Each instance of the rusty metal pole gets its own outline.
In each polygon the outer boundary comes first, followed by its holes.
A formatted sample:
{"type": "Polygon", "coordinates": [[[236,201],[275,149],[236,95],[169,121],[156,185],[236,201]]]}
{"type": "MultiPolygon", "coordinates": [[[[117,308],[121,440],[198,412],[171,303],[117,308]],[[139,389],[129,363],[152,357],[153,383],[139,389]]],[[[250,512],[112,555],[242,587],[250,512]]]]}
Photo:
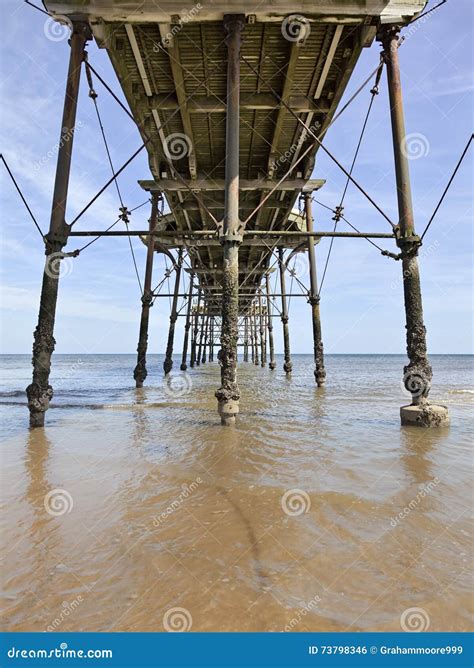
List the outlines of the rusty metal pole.
{"type": "Polygon", "coordinates": [[[197,303],[193,317],[193,334],[191,346],[190,365],[191,369],[195,366],[197,357],[197,342],[199,323],[199,316],[201,297],[201,289],[199,286],[198,291],[197,303]]]}
{"type": "Polygon", "coordinates": [[[200,367],[202,356],[203,345],[204,337],[205,322],[206,312],[206,305],[204,304],[202,308],[202,312],[199,316],[199,342],[196,361],[196,365],[200,367]]]}
{"type": "Polygon", "coordinates": [[[228,64],[227,69],[226,145],[225,180],[225,200],[223,228],[220,240],[223,246],[223,286],[222,309],[221,358],[221,387],[214,393],[218,401],[218,408],[222,425],[233,425],[239,410],[240,393],[237,382],[237,354],[239,291],[239,246],[242,241],[242,232],[239,214],[239,137],[240,115],[240,61],[241,33],[245,24],[245,15],[224,15],[224,25],[227,35],[228,64]]]}
{"type": "Polygon", "coordinates": [[[209,343],[209,326],[210,322],[209,309],[207,309],[206,322],[205,320],[204,336],[203,351],[201,361],[202,364],[205,364],[207,360],[207,350],[209,343]]]}
{"type": "Polygon", "coordinates": [[[270,282],[269,275],[267,272],[265,276],[266,286],[267,317],[268,336],[269,342],[269,355],[270,359],[269,363],[269,367],[272,371],[276,368],[276,364],[275,360],[274,351],[273,325],[272,320],[272,312],[270,294],[270,282]]]}
{"type": "Polygon", "coordinates": [[[259,346],[258,332],[257,319],[257,306],[255,303],[253,307],[254,311],[253,321],[254,333],[255,355],[254,363],[257,367],[260,363],[259,346]]]}
{"type": "Polygon", "coordinates": [[[258,298],[259,322],[260,344],[260,351],[261,349],[260,360],[261,366],[262,368],[266,366],[266,347],[265,324],[265,316],[263,312],[262,299],[261,289],[259,289],[258,298]]]}
{"type": "MultiPolygon", "coordinates": [[[[320,314],[320,299],[318,287],[314,237],[308,235],[308,256],[310,272],[310,286],[309,301],[312,311],[313,340],[315,369],[314,373],[318,388],[325,384],[326,374],[324,364],[324,351],[322,337],[322,332],[320,314]]],[[[306,224],[308,232],[313,232],[314,229],[311,205],[311,194],[307,193],[304,197],[305,202],[306,224]]]]}
{"type": "Polygon", "coordinates": [[[53,395],[53,389],[49,382],[52,354],[55,347],[54,330],[61,261],[63,257],[62,250],[67,242],[70,229],[65,220],[66,209],[78,97],[81,70],[86,42],[91,39],[90,28],[86,23],[74,22],[70,42],[70,54],[57,163],[49,230],[45,238],[45,252],[46,256],[42,284],[38,321],[34,334],[33,353],[32,361],[33,367],[32,383],[26,388],[31,427],[44,427],[45,413],[48,409],[53,395]]]}
{"type": "Polygon", "coordinates": [[[248,317],[246,314],[244,317],[244,344],[243,361],[248,363],[249,359],[248,352],[249,340],[248,321],[248,317]]]}
{"type": "Polygon", "coordinates": [[[290,348],[289,328],[288,323],[289,320],[286,293],[285,267],[283,249],[279,247],[278,252],[278,259],[280,276],[281,298],[282,310],[281,315],[281,319],[283,326],[284,354],[284,360],[283,369],[289,375],[292,371],[292,366],[290,348]]]}
{"type": "Polygon", "coordinates": [[[254,337],[253,316],[253,307],[252,305],[251,310],[249,316],[250,341],[251,347],[251,363],[254,364],[255,362],[255,344],[254,337]]]}
{"type": "Polygon", "coordinates": [[[398,27],[385,30],[382,36],[387,73],[398,202],[399,222],[397,231],[397,244],[401,251],[406,322],[407,353],[410,363],[404,367],[404,387],[412,394],[412,405],[400,408],[402,424],[425,426],[440,426],[450,421],[447,407],[430,405],[428,399],[432,376],[432,369],[427,356],[426,331],[424,323],[420,280],[417,256],[420,240],[415,231],[408,162],[405,145],[406,136],[398,54],[398,27]]]}
{"type": "MultiPolygon", "coordinates": [[[[152,283],[153,261],[155,249],[155,244],[154,237],[150,235],[147,242],[147,252],[145,272],[143,294],[141,298],[142,305],[138,345],[137,348],[137,363],[133,373],[137,388],[143,387],[143,384],[147,376],[146,361],[146,357],[148,342],[149,314],[153,300],[152,283]]],[[[151,233],[155,229],[158,210],[158,193],[153,193],[152,198],[151,215],[149,221],[149,230],[151,233]]]]}
{"type": "Polygon", "coordinates": [[[186,315],[186,320],[184,330],[183,348],[182,357],[180,368],[182,371],[186,371],[187,367],[187,354],[189,338],[189,332],[191,325],[191,315],[193,292],[193,287],[194,275],[192,272],[190,275],[190,279],[188,295],[188,301],[186,315]]]}
{"type": "Polygon", "coordinates": [[[178,257],[175,269],[175,280],[174,291],[171,310],[169,331],[165,359],[163,365],[165,375],[169,374],[173,366],[173,361],[172,357],[173,353],[174,340],[175,326],[177,318],[177,308],[182,266],[183,256],[183,250],[181,247],[178,252],[178,257]]]}
{"type": "Polygon", "coordinates": [[[211,316],[210,321],[210,330],[209,351],[209,362],[213,362],[214,360],[214,324],[215,324],[214,320],[214,316],[211,316]]]}

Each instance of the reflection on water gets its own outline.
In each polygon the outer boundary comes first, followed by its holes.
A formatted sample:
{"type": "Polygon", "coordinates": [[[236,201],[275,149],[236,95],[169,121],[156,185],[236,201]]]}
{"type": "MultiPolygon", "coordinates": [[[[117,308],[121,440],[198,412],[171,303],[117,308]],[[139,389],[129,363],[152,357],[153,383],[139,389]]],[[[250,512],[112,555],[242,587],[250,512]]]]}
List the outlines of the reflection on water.
{"type": "Polygon", "coordinates": [[[432,631],[468,630],[470,597],[467,574],[471,561],[469,530],[472,412],[472,380],[469,359],[434,359],[438,396],[449,398],[452,428],[438,431],[399,427],[398,408],[404,399],[399,382],[402,358],[328,357],[328,384],[324,390],[315,388],[310,358],[296,358],[291,379],[276,371],[241,364],[242,413],[236,429],[222,429],[217,421],[213,391],[218,384],[219,366],[209,363],[190,374],[191,392],[174,396],[164,390],[160,378],[151,372],[147,388],[131,390],[132,356],[87,358],[73,378],[66,373],[74,358],[57,356],[56,374],[63,369],[69,384],[58,393],[45,430],[27,431],[21,386],[29,371],[27,358],[7,359],[4,422],[2,505],[4,630],[155,631],[183,628],[198,631],[287,631],[398,630],[410,607],[424,609],[423,623],[432,631]]]}

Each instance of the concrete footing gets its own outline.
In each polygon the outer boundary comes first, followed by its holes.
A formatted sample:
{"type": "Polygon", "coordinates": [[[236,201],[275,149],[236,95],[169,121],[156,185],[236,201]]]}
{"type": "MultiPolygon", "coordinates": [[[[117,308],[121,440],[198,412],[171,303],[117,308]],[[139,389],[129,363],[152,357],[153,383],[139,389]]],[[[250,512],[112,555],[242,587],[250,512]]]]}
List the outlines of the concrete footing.
{"type": "Polygon", "coordinates": [[[444,427],[449,425],[450,421],[448,409],[446,406],[425,403],[423,404],[402,406],[400,409],[401,424],[405,426],[434,427],[444,427]]]}

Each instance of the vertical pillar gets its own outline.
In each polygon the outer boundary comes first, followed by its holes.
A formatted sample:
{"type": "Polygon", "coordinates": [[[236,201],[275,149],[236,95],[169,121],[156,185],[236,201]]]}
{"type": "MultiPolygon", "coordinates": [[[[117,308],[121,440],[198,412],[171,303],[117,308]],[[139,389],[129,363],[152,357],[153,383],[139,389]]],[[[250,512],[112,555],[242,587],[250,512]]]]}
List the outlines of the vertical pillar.
{"type": "MultiPolygon", "coordinates": [[[[141,298],[142,305],[138,346],[137,347],[137,363],[133,373],[137,388],[141,388],[147,376],[146,359],[148,340],[149,312],[152,305],[153,294],[152,293],[152,279],[153,261],[155,249],[155,238],[150,234],[147,243],[147,252],[145,272],[143,294],[141,298]]],[[[155,230],[158,207],[158,193],[153,193],[152,198],[151,215],[149,221],[149,231],[151,232],[155,230]]]]}
{"type": "Polygon", "coordinates": [[[45,252],[46,256],[42,284],[38,321],[34,334],[33,353],[32,361],[33,367],[32,383],[26,388],[31,427],[44,427],[44,418],[53,395],[53,389],[49,382],[52,355],[55,345],[54,330],[61,260],[63,256],[62,251],[67,242],[70,228],[65,221],[65,217],[78,97],[81,70],[85,44],[91,38],[89,26],[84,23],[74,22],[70,42],[70,53],[61,129],[49,230],[45,238],[45,252]]]}
{"type": "Polygon", "coordinates": [[[244,362],[248,362],[249,358],[248,353],[249,339],[248,322],[248,317],[246,314],[244,317],[244,345],[243,360],[244,362]]]}
{"type": "Polygon", "coordinates": [[[174,340],[175,326],[177,318],[177,308],[179,292],[183,254],[183,250],[181,247],[178,252],[178,257],[175,272],[175,281],[173,297],[170,318],[170,324],[165,359],[163,365],[165,375],[169,373],[173,366],[173,361],[172,357],[173,353],[174,340]]]}
{"type": "Polygon", "coordinates": [[[259,341],[258,336],[257,313],[257,306],[258,305],[254,304],[253,309],[253,319],[254,337],[255,353],[254,364],[258,366],[260,364],[259,353],[259,341]]]}
{"type": "MultiPolygon", "coordinates": [[[[313,340],[315,368],[314,373],[318,388],[325,384],[326,372],[324,366],[324,354],[320,314],[320,298],[318,289],[314,237],[308,236],[308,256],[310,272],[310,288],[309,301],[312,311],[313,340]]],[[[311,193],[306,193],[304,197],[305,201],[306,224],[308,232],[313,232],[314,228],[311,205],[311,193]]]]}
{"type": "Polygon", "coordinates": [[[412,395],[412,404],[401,408],[401,424],[413,424],[423,426],[439,426],[447,423],[449,419],[447,407],[427,404],[431,384],[432,370],[427,356],[426,331],[424,324],[419,270],[417,257],[420,240],[415,231],[408,162],[404,145],[406,136],[398,54],[398,28],[389,28],[383,34],[382,38],[388,83],[397,190],[399,221],[397,233],[397,244],[401,251],[406,321],[407,353],[410,362],[404,369],[404,383],[406,388],[412,395]]]}
{"type": "Polygon", "coordinates": [[[202,308],[202,313],[199,314],[199,342],[196,361],[196,365],[198,366],[201,364],[203,347],[205,330],[206,305],[204,304],[202,308]]]}
{"type": "Polygon", "coordinates": [[[289,319],[286,295],[285,267],[283,249],[279,247],[278,252],[278,256],[280,277],[281,297],[282,310],[281,319],[283,326],[284,354],[284,361],[283,368],[286,373],[290,374],[292,370],[292,366],[290,349],[289,328],[288,323],[289,319]]]}
{"type": "Polygon", "coordinates": [[[259,307],[259,318],[260,336],[261,354],[260,358],[261,366],[264,367],[266,366],[266,337],[265,316],[262,303],[262,298],[261,289],[259,289],[258,301],[259,307]]]}
{"type": "Polygon", "coordinates": [[[209,351],[209,362],[213,362],[214,360],[214,324],[215,324],[214,320],[214,316],[211,316],[210,321],[210,330],[209,351]]]}
{"type": "Polygon", "coordinates": [[[238,413],[240,393],[237,382],[237,349],[238,327],[239,285],[239,269],[238,258],[239,246],[242,240],[241,227],[239,217],[239,180],[240,66],[241,33],[245,23],[245,15],[224,15],[224,26],[227,33],[228,64],[227,71],[226,145],[224,222],[221,237],[223,248],[223,269],[222,322],[221,347],[221,386],[215,393],[222,425],[230,425],[235,423],[235,417],[238,413]]]}
{"type": "Polygon", "coordinates": [[[202,364],[205,364],[207,360],[207,351],[209,343],[209,327],[210,323],[209,308],[206,308],[206,315],[204,333],[204,338],[203,351],[201,360],[202,364]]]}
{"type": "Polygon", "coordinates": [[[190,364],[191,369],[195,366],[197,357],[197,341],[199,325],[199,316],[201,297],[201,289],[199,286],[198,291],[197,304],[194,312],[193,319],[193,334],[191,347],[190,364]]]}
{"type": "Polygon", "coordinates": [[[194,275],[192,272],[190,275],[190,279],[188,295],[188,299],[184,332],[183,346],[182,359],[180,367],[181,371],[186,371],[187,367],[187,354],[189,337],[189,333],[191,326],[191,315],[192,303],[193,289],[194,275]]]}
{"type": "Polygon", "coordinates": [[[250,311],[249,320],[250,337],[251,349],[251,361],[253,365],[255,362],[255,343],[254,336],[253,315],[253,306],[252,306],[250,311]]]}
{"type": "Polygon", "coordinates": [[[276,367],[274,352],[274,344],[273,331],[272,312],[270,294],[270,280],[269,275],[267,272],[265,276],[266,286],[267,317],[268,336],[269,342],[269,355],[270,359],[269,364],[269,368],[273,371],[276,367]]]}

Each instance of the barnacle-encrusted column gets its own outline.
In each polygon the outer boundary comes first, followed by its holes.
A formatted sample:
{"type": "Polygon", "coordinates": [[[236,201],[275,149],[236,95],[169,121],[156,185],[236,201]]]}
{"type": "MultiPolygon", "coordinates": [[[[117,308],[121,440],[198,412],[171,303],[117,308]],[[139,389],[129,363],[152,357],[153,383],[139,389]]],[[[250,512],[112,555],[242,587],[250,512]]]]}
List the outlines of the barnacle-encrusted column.
{"type": "Polygon", "coordinates": [[[182,359],[180,367],[181,371],[186,371],[187,367],[187,354],[189,337],[189,333],[191,325],[191,313],[192,305],[193,287],[194,275],[192,272],[190,275],[190,279],[188,295],[188,299],[184,332],[183,346],[182,359]]]}
{"type": "Polygon", "coordinates": [[[202,313],[199,314],[199,342],[197,350],[196,365],[200,366],[202,358],[203,344],[204,340],[205,328],[206,306],[205,303],[202,308],[202,313]]]}
{"type": "Polygon", "coordinates": [[[425,426],[440,426],[449,423],[448,409],[443,406],[435,406],[427,402],[431,384],[432,370],[427,356],[426,331],[424,324],[419,270],[417,257],[420,239],[415,232],[408,161],[406,151],[406,138],[398,53],[398,27],[386,29],[382,35],[387,72],[397,190],[399,219],[397,233],[397,243],[401,252],[406,320],[408,365],[404,367],[404,383],[406,388],[412,395],[412,405],[400,408],[401,424],[425,426]]]}
{"type": "Polygon", "coordinates": [[[54,329],[61,261],[63,257],[62,250],[67,242],[70,228],[66,222],[65,217],[79,87],[81,70],[86,42],[91,38],[89,25],[81,22],[74,22],[70,42],[70,54],[60,136],[49,230],[45,238],[45,252],[46,256],[42,284],[38,322],[34,335],[32,364],[33,368],[32,383],[26,388],[31,427],[44,427],[44,418],[53,395],[53,389],[49,382],[52,355],[55,346],[54,329]]]}
{"type": "Polygon", "coordinates": [[[257,318],[257,306],[258,305],[254,304],[253,309],[253,327],[254,341],[255,349],[254,364],[258,366],[260,364],[259,345],[258,331],[257,318]]]}
{"type": "Polygon", "coordinates": [[[253,322],[253,305],[250,310],[249,319],[250,340],[251,348],[251,363],[254,364],[256,356],[255,349],[254,327],[253,322]]]}
{"type": "Polygon", "coordinates": [[[204,336],[203,349],[201,361],[202,364],[205,364],[207,360],[207,353],[209,342],[209,331],[210,319],[209,310],[207,307],[206,312],[206,316],[204,332],[204,336]]]}
{"type": "Polygon", "coordinates": [[[260,361],[262,367],[265,367],[267,362],[266,355],[266,329],[265,316],[262,303],[262,298],[261,289],[259,289],[258,298],[259,320],[260,346],[261,345],[261,357],[260,361]]]}
{"type": "Polygon", "coordinates": [[[248,317],[246,314],[244,317],[244,343],[243,360],[244,362],[248,362],[249,358],[248,354],[249,338],[248,317]]]}
{"type": "Polygon", "coordinates": [[[210,330],[209,351],[209,362],[213,362],[214,360],[214,325],[215,323],[214,316],[211,316],[210,321],[210,330]]]}
{"type": "MultiPolygon", "coordinates": [[[[153,260],[155,248],[155,241],[153,235],[149,234],[147,242],[147,252],[143,293],[141,298],[142,304],[139,337],[137,349],[137,363],[133,373],[137,388],[142,387],[147,376],[146,361],[146,357],[148,341],[149,315],[150,308],[153,300],[152,285],[152,280],[153,260]]],[[[158,193],[153,193],[152,198],[151,215],[149,221],[149,231],[151,232],[155,230],[158,207],[158,193]]]]}
{"type": "Polygon", "coordinates": [[[267,272],[265,276],[266,286],[267,317],[267,321],[269,344],[269,368],[273,371],[276,367],[274,352],[274,345],[273,330],[272,313],[270,293],[270,282],[269,275],[267,272]]]}
{"type": "Polygon", "coordinates": [[[169,374],[173,366],[173,361],[172,357],[173,353],[174,340],[175,326],[177,318],[177,306],[178,302],[181,273],[183,258],[183,250],[181,247],[178,252],[178,257],[175,269],[175,281],[173,297],[170,318],[170,322],[168,338],[165,359],[163,365],[163,367],[165,374],[169,374]]]}
{"type": "MultiPolygon", "coordinates": [[[[322,336],[320,313],[320,298],[318,290],[316,262],[314,243],[314,237],[308,236],[308,256],[310,272],[310,284],[309,301],[312,311],[312,319],[315,368],[314,373],[316,381],[318,387],[324,385],[326,377],[326,372],[324,366],[324,354],[322,336]]],[[[314,227],[311,206],[311,193],[305,194],[305,202],[306,224],[308,232],[313,232],[314,227]]]]}
{"type": "Polygon", "coordinates": [[[191,345],[190,366],[192,368],[195,366],[197,357],[197,341],[199,326],[199,317],[201,298],[201,289],[199,286],[198,293],[197,302],[193,316],[193,333],[191,345]]]}
{"type": "Polygon", "coordinates": [[[242,240],[242,232],[239,217],[239,180],[240,66],[241,33],[245,24],[245,15],[224,15],[224,25],[227,35],[228,64],[227,69],[226,145],[225,182],[225,208],[221,242],[223,246],[223,284],[222,307],[221,356],[221,386],[215,393],[218,400],[218,407],[222,425],[235,424],[235,417],[238,413],[240,393],[237,383],[237,356],[239,289],[239,246],[242,240]]]}
{"type": "Polygon", "coordinates": [[[289,328],[288,324],[289,320],[286,293],[285,266],[283,248],[278,248],[278,259],[280,276],[281,298],[281,303],[282,307],[281,314],[281,319],[283,326],[284,358],[283,370],[289,375],[292,370],[292,366],[290,348],[289,328]]]}

